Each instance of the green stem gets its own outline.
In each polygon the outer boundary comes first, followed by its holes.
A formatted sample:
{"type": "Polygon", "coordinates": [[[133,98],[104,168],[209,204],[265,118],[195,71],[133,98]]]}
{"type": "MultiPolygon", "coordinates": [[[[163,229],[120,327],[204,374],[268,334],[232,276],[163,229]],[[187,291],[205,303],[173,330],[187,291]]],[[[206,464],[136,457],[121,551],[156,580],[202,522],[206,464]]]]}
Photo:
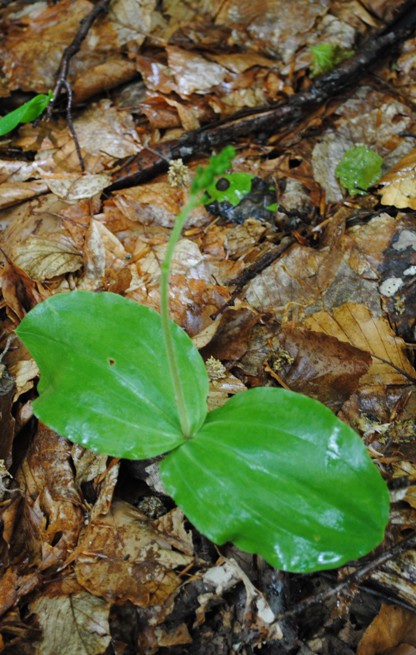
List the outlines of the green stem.
{"type": "Polygon", "coordinates": [[[174,343],[171,330],[169,306],[169,281],[171,269],[172,258],[174,253],[174,249],[180,237],[185,222],[193,209],[200,203],[202,193],[195,196],[191,196],[183,209],[178,215],[169,240],[161,269],[160,294],[161,296],[160,307],[162,330],[166,349],[170,379],[174,389],[179,418],[182,431],[185,438],[189,439],[192,437],[190,421],[186,407],[183,384],[179,373],[174,343]]]}

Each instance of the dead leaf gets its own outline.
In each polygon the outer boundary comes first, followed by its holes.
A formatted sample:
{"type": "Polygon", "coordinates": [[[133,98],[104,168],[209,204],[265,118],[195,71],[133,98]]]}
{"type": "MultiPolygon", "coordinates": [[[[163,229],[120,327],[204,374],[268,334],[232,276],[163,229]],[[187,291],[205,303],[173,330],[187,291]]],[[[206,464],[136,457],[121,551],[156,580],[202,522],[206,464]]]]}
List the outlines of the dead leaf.
{"type": "Polygon", "coordinates": [[[53,193],[59,198],[72,203],[85,198],[90,198],[100,193],[109,183],[109,176],[104,174],[96,175],[85,174],[81,176],[76,174],[44,174],[40,171],[41,176],[49,189],[53,193]]]}
{"type": "Polygon", "coordinates": [[[99,516],[84,529],[78,544],[75,570],[79,583],[91,593],[122,603],[128,601],[140,607],[145,607],[162,604],[173,594],[180,584],[180,580],[173,570],[178,567],[186,566],[193,560],[189,556],[172,550],[168,542],[152,527],[147,517],[139,512],[130,505],[121,501],[115,501],[106,516],[99,516]]]}
{"type": "Polygon", "coordinates": [[[73,98],[75,104],[80,104],[101,92],[109,90],[116,86],[120,85],[129,81],[137,75],[136,67],[134,63],[127,60],[123,57],[119,56],[110,59],[91,68],[79,75],[73,85],[73,98]]]}
{"type": "Polygon", "coordinates": [[[31,602],[30,609],[36,616],[42,631],[42,639],[36,643],[36,655],[55,655],[63,652],[67,655],[101,655],[105,650],[111,641],[109,621],[110,604],[105,600],[84,592],[59,596],[55,594],[48,595],[48,590],[43,595],[31,602]]]}
{"type": "Polygon", "coordinates": [[[307,318],[304,322],[305,327],[335,337],[341,341],[349,343],[355,347],[373,356],[373,362],[369,371],[361,379],[361,386],[378,384],[389,385],[408,384],[408,379],[405,374],[416,378],[416,373],[405,354],[405,344],[403,340],[396,336],[388,322],[382,318],[374,317],[368,307],[353,303],[347,303],[338,307],[333,308],[332,312],[318,312],[307,318]]]}
{"type": "Polygon", "coordinates": [[[70,44],[79,26],[79,21],[91,11],[93,5],[85,0],[64,0],[59,6],[53,5],[39,7],[37,3],[28,7],[18,15],[10,16],[10,27],[7,34],[1,41],[0,54],[2,61],[2,71],[7,81],[9,92],[15,89],[32,90],[38,93],[46,93],[54,86],[55,78],[63,49],[70,44]]]}
{"type": "Polygon", "coordinates": [[[379,183],[381,187],[381,197],[380,202],[384,205],[388,205],[400,208],[416,209],[416,148],[406,155],[382,177],[379,183]]]}
{"type": "Polygon", "coordinates": [[[277,371],[290,389],[297,391],[316,398],[327,405],[335,411],[339,410],[343,403],[357,389],[361,377],[370,370],[371,358],[370,354],[334,337],[290,324],[285,324],[282,328],[279,338],[283,346],[293,359],[291,364],[283,364],[277,371]]]}
{"type": "Polygon", "coordinates": [[[34,548],[40,558],[38,564],[40,571],[58,563],[62,564],[76,544],[83,519],[80,495],[75,485],[70,452],[70,444],[47,427],[40,427],[32,443],[27,456],[23,461],[15,476],[24,498],[25,510],[12,546],[12,551],[16,556],[20,548],[27,549],[29,542],[29,534],[34,548]]]}
{"type": "Polygon", "coordinates": [[[379,613],[367,629],[358,646],[357,655],[378,655],[385,654],[388,649],[403,643],[410,644],[416,647],[416,615],[412,612],[401,607],[383,604],[379,613]]]}
{"type": "Polygon", "coordinates": [[[52,194],[43,197],[12,209],[7,210],[12,221],[9,228],[3,233],[3,248],[13,263],[24,270],[32,279],[39,280],[49,279],[65,273],[79,270],[83,262],[82,256],[68,233],[59,224],[60,213],[67,207],[62,201],[58,201],[52,194]]]}
{"type": "Polygon", "coordinates": [[[38,180],[35,181],[25,182],[4,183],[0,184],[0,209],[3,209],[46,193],[48,192],[48,186],[45,182],[38,180]]]}

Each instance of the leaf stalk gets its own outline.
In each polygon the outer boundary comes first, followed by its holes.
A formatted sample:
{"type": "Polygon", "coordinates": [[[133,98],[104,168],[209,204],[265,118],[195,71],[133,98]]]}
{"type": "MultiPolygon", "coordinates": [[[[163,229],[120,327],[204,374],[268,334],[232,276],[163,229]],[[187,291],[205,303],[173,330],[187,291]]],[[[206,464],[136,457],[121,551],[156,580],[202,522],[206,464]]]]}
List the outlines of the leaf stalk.
{"type": "Polygon", "coordinates": [[[198,193],[197,195],[191,194],[187,202],[177,217],[169,239],[161,269],[160,294],[160,309],[162,330],[167,356],[170,380],[174,390],[180,424],[183,435],[186,440],[192,438],[191,427],[188,413],[186,409],[184,389],[179,373],[174,343],[172,336],[172,326],[170,322],[169,295],[169,283],[173,256],[175,247],[180,237],[185,222],[194,208],[199,205],[201,201],[202,193],[198,193]]]}

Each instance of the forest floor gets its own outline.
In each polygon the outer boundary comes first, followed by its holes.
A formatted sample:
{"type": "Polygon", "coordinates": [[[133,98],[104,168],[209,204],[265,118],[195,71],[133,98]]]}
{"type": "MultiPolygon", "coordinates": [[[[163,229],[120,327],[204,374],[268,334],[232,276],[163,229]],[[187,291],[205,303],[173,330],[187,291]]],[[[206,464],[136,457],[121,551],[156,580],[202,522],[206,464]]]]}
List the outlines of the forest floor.
{"type": "Polygon", "coordinates": [[[2,318],[0,482],[1,520],[0,650],[8,655],[232,655],[416,655],[416,453],[415,288],[416,258],[416,43],[414,2],[374,0],[160,0],[67,0],[30,2],[0,1],[0,114],[4,116],[37,94],[54,90],[54,102],[39,120],[21,125],[0,138],[1,311],[2,318]],[[257,386],[285,387],[321,401],[359,434],[391,491],[391,518],[382,544],[372,553],[339,569],[309,573],[285,573],[229,544],[216,546],[197,531],[160,487],[156,461],[135,462],[99,455],[74,444],[37,420],[33,410],[39,374],[36,363],[13,332],[28,311],[52,295],[75,290],[110,291],[158,310],[161,263],[174,220],[187,197],[187,187],[173,187],[166,171],[169,160],[185,154],[190,177],[214,152],[231,143],[237,150],[231,171],[249,173],[265,181],[272,198],[265,209],[262,193],[245,193],[240,202],[194,209],[175,252],[170,292],[171,317],[191,336],[204,358],[218,363],[211,381],[210,408],[221,406],[229,396],[257,386]],[[342,187],[336,169],[346,150],[361,145],[381,157],[382,172],[364,186],[342,187]],[[332,43],[332,79],[322,86],[327,70],[318,66],[312,47],[332,43]],[[385,33],[394,37],[373,53],[385,33]]]}

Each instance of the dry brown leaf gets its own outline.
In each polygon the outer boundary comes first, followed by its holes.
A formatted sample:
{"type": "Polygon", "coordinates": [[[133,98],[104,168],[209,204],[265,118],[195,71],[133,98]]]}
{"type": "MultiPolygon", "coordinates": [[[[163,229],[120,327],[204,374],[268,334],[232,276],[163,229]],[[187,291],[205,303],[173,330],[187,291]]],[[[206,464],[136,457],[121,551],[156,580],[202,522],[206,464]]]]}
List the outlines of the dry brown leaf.
{"type": "Polygon", "coordinates": [[[12,549],[18,550],[19,546],[28,547],[24,537],[31,532],[35,551],[41,549],[41,561],[38,568],[43,569],[57,563],[62,563],[76,544],[83,520],[83,513],[81,507],[81,498],[76,488],[70,453],[71,448],[68,442],[48,428],[40,426],[25,458],[16,474],[16,481],[24,496],[26,515],[19,527],[19,536],[13,544],[12,549]]]}
{"type": "Polygon", "coordinates": [[[57,200],[55,196],[51,194],[20,206],[6,210],[11,223],[9,227],[3,234],[3,248],[13,263],[25,271],[32,279],[39,280],[49,279],[62,274],[79,270],[83,262],[82,256],[70,235],[60,225],[60,212],[64,211],[67,206],[64,202],[57,200]]]}
{"type": "Polygon", "coordinates": [[[83,103],[90,98],[102,92],[129,81],[137,75],[136,67],[134,63],[127,60],[120,56],[112,58],[85,71],[76,79],[73,85],[73,95],[74,103],[79,104],[83,103]]]}
{"type": "Polygon", "coordinates": [[[28,594],[35,589],[39,582],[40,576],[39,572],[35,571],[26,575],[19,575],[17,567],[9,566],[4,572],[0,581],[0,616],[4,614],[4,613],[28,594]]]}
{"type": "Polygon", "coordinates": [[[59,198],[71,203],[76,202],[85,198],[91,198],[96,195],[101,193],[106,186],[108,186],[110,179],[109,175],[101,174],[92,175],[90,174],[78,175],[74,173],[70,174],[55,173],[57,174],[43,173],[40,168],[40,174],[50,191],[59,198]]]}
{"type": "Polygon", "coordinates": [[[279,260],[268,267],[247,285],[246,296],[247,301],[256,309],[260,311],[272,311],[280,318],[288,308],[306,308],[318,303],[333,281],[342,264],[342,254],[336,249],[326,249],[318,251],[311,248],[297,245],[289,249],[279,260]]]}
{"type": "Polygon", "coordinates": [[[54,233],[45,238],[34,236],[28,238],[25,243],[16,244],[13,250],[12,257],[15,264],[24,270],[33,280],[46,280],[70,272],[74,272],[80,269],[83,263],[82,256],[77,249],[74,248],[70,239],[66,238],[60,233],[54,233]]]}
{"type": "Polygon", "coordinates": [[[36,643],[35,655],[55,655],[60,652],[66,655],[101,655],[105,650],[111,641],[109,621],[110,605],[107,601],[82,591],[74,594],[65,593],[59,596],[55,593],[49,595],[48,590],[42,596],[33,601],[30,605],[30,610],[36,615],[42,631],[42,636],[40,641],[36,643]]]}
{"type": "Polygon", "coordinates": [[[398,645],[404,643],[416,646],[416,614],[401,607],[383,604],[379,613],[367,629],[358,646],[357,655],[385,655],[387,649],[398,645]]]}
{"type": "Polygon", "coordinates": [[[192,535],[191,531],[186,531],[184,525],[185,518],[183,513],[179,508],[175,508],[158,519],[154,521],[152,525],[170,545],[185,554],[190,556],[194,556],[194,549],[192,535]]]}
{"type": "Polygon", "coordinates": [[[2,60],[2,74],[6,77],[9,91],[19,88],[44,93],[54,86],[56,73],[58,69],[63,49],[70,44],[79,28],[79,21],[91,11],[93,4],[84,0],[64,0],[58,5],[45,5],[40,8],[38,3],[28,6],[25,11],[9,17],[10,25],[7,35],[3,37],[0,46],[0,56],[2,60]]]}
{"type": "Polygon", "coordinates": [[[380,192],[381,196],[380,202],[384,205],[394,206],[398,208],[405,208],[416,209],[416,148],[406,155],[382,177],[379,183],[382,187],[380,192]]]}
{"type": "Polygon", "coordinates": [[[172,46],[166,48],[169,66],[176,84],[175,89],[179,96],[186,99],[194,93],[201,94],[205,94],[223,82],[227,73],[226,69],[221,65],[212,62],[198,54],[172,46]]]}
{"type": "Polygon", "coordinates": [[[22,269],[20,269],[11,262],[7,261],[1,270],[0,285],[3,298],[2,303],[6,309],[7,315],[13,326],[17,326],[18,320],[22,320],[28,308],[43,300],[49,295],[40,284],[36,284],[22,269]]]}
{"type": "Polygon", "coordinates": [[[180,580],[173,570],[178,567],[185,567],[193,561],[191,557],[172,550],[167,540],[154,530],[146,516],[127,503],[115,501],[107,515],[98,517],[85,528],[80,538],[76,556],[76,574],[78,582],[90,592],[121,603],[129,601],[140,607],[162,605],[176,590],[180,584],[180,580]]]}
{"type": "Polygon", "coordinates": [[[283,363],[282,367],[276,370],[291,390],[300,392],[318,399],[336,411],[355,390],[358,386],[360,378],[369,370],[371,363],[371,358],[370,354],[334,337],[290,324],[285,324],[282,328],[279,338],[284,348],[294,360],[289,364],[283,363]]]}
{"type": "Polygon", "coordinates": [[[416,373],[405,354],[405,344],[403,340],[396,336],[389,323],[384,318],[374,317],[368,307],[353,303],[347,303],[328,311],[318,312],[304,320],[305,327],[337,338],[342,342],[346,342],[361,350],[373,356],[373,363],[368,373],[363,376],[360,383],[362,386],[379,384],[386,385],[399,385],[408,384],[408,379],[403,373],[416,378],[416,373]]]}
{"type": "Polygon", "coordinates": [[[0,184],[0,209],[3,209],[38,196],[48,192],[48,186],[44,181],[36,180],[37,181],[25,182],[11,182],[0,184]]]}
{"type": "Polygon", "coordinates": [[[239,38],[242,44],[247,37],[245,27],[251,38],[260,45],[263,52],[268,50],[279,54],[285,63],[291,60],[294,53],[305,39],[305,35],[312,29],[318,19],[326,14],[329,6],[329,0],[324,0],[318,3],[312,3],[305,0],[301,2],[289,3],[284,0],[226,0],[222,3],[221,8],[216,17],[216,24],[237,24],[239,29],[234,38],[239,38]]]}

